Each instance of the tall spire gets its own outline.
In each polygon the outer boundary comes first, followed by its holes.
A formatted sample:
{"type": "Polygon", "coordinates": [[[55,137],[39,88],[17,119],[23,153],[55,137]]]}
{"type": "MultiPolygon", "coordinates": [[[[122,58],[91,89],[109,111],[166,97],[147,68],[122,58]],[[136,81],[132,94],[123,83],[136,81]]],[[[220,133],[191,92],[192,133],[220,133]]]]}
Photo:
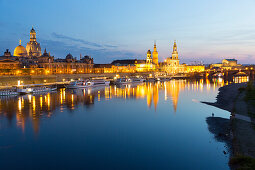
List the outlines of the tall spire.
{"type": "Polygon", "coordinates": [[[156,65],[158,65],[158,55],[156,43],[156,39],[154,42],[153,58],[153,63],[156,65]]]}
{"type": "Polygon", "coordinates": [[[172,55],[172,59],[178,59],[178,53],[177,48],[176,39],[174,42],[172,55]]]}
{"type": "Polygon", "coordinates": [[[21,45],[21,40],[19,40],[19,45],[21,45]]]}
{"type": "Polygon", "coordinates": [[[174,41],[173,52],[177,52],[177,47],[176,40],[174,41]]]}

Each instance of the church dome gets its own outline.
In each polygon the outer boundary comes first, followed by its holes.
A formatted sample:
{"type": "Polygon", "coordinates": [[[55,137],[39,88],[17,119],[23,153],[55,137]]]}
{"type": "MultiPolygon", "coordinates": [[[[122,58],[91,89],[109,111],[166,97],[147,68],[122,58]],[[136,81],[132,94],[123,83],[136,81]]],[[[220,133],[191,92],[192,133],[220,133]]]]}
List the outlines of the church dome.
{"type": "Polygon", "coordinates": [[[49,52],[48,54],[45,47],[45,49],[43,55],[40,57],[50,57],[49,52]]]}
{"type": "Polygon", "coordinates": [[[152,51],[148,50],[147,54],[151,54],[151,52],[152,51]]]}
{"type": "Polygon", "coordinates": [[[20,45],[15,48],[14,52],[14,56],[22,57],[23,56],[27,56],[27,53],[26,48],[21,45],[21,41],[20,40],[20,45]]]}
{"type": "Polygon", "coordinates": [[[66,57],[66,59],[73,59],[73,56],[69,53],[66,57]]]}

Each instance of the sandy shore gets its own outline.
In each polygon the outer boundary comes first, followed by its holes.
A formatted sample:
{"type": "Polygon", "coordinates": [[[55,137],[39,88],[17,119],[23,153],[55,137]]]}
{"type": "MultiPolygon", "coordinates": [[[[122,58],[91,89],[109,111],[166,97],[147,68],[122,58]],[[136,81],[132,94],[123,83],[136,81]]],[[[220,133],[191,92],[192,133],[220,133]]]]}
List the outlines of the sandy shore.
{"type": "MultiPolygon", "coordinates": [[[[205,102],[201,102],[203,103],[223,109],[229,111],[231,114],[231,120],[229,120],[230,124],[226,121],[228,120],[217,120],[221,122],[213,125],[213,127],[217,129],[216,125],[217,126],[224,126],[216,133],[228,133],[227,129],[229,124],[230,125],[231,135],[231,147],[232,151],[230,163],[235,162],[235,164],[230,166],[233,169],[237,169],[244,166],[239,162],[241,161],[246,162],[242,159],[248,160],[252,162],[251,158],[255,158],[255,130],[254,119],[251,115],[255,115],[254,111],[254,107],[252,106],[244,99],[246,91],[240,91],[239,89],[248,85],[245,82],[240,84],[233,84],[226,86],[220,88],[217,96],[217,100],[215,103],[205,102]],[[238,158],[238,161],[235,160],[238,158]],[[240,118],[244,117],[244,119],[240,118]],[[246,120],[253,120],[249,121],[246,120]]],[[[226,143],[230,139],[225,139],[226,143]]],[[[208,127],[209,129],[209,124],[207,119],[208,127]]],[[[221,140],[225,138],[223,138],[218,140],[221,140]]]]}
{"type": "Polygon", "coordinates": [[[246,87],[246,83],[242,83],[238,84],[230,84],[230,85],[219,88],[219,92],[216,98],[217,98],[217,101],[215,103],[207,102],[201,102],[203,103],[217,107],[230,112],[233,113],[235,108],[234,106],[236,101],[239,94],[239,90],[238,89],[242,87],[246,87]]]}

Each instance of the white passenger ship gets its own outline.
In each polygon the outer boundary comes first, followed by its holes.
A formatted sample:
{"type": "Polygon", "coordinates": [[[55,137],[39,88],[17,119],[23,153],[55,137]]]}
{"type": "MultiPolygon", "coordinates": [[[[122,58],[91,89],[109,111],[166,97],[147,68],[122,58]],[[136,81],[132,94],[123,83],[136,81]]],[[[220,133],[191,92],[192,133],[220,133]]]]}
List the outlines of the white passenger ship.
{"type": "Polygon", "coordinates": [[[141,78],[133,77],[135,78],[120,78],[116,79],[115,84],[124,84],[137,83],[141,83],[145,81],[145,79],[141,78]]]}
{"type": "Polygon", "coordinates": [[[110,83],[111,82],[104,79],[100,79],[96,78],[96,79],[89,80],[79,81],[74,81],[70,83],[70,84],[66,87],[70,89],[85,88],[92,87],[105,86],[109,86],[110,83]]]}
{"type": "Polygon", "coordinates": [[[18,93],[16,88],[11,88],[13,89],[1,89],[0,92],[0,96],[6,96],[16,95],[20,94],[18,93]]]}

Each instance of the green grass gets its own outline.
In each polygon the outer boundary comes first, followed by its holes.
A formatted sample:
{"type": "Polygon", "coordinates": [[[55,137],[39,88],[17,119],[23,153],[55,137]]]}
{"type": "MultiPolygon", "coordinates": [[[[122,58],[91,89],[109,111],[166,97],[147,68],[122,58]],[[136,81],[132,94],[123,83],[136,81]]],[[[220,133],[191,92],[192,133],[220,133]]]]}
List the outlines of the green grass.
{"type": "Polygon", "coordinates": [[[242,155],[238,155],[233,157],[232,157],[229,162],[229,165],[235,169],[240,170],[254,170],[255,168],[255,159],[251,157],[242,155]]]}
{"type": "Polygon", "coordinates": [[[246,90],[245,88],[246,94],[245,99],[246,101],[255,100],[255,89],[253,81],[249,81],[247,84],[246,90]]]}

